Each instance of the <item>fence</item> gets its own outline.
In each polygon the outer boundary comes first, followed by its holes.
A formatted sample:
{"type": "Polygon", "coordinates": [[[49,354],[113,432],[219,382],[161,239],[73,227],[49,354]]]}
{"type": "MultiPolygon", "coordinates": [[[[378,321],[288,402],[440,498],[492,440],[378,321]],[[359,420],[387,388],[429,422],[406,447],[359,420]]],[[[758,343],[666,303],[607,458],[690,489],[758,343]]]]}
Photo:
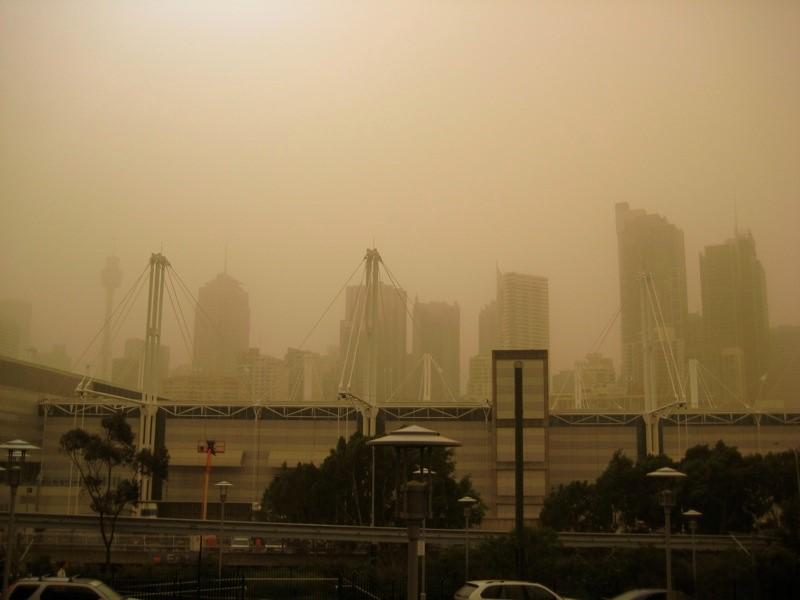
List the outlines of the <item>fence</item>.
{"type": "Polygon", "coordinates": [[[186,570],[174,572],[172,578],[139,577],[130,579],[117,577],[111,581],[112,587],[124,596],[131,596],[141,600],[279,600],[287,599],[310,600],[403,600],[405,596],[405,582],[390,581],[380,582],[368,575],[358,573],[326,572],[317,569],[298,567],[244,567],[227,570],[222,580],[202,574],[199,578],[189,576],[186,570]]]}

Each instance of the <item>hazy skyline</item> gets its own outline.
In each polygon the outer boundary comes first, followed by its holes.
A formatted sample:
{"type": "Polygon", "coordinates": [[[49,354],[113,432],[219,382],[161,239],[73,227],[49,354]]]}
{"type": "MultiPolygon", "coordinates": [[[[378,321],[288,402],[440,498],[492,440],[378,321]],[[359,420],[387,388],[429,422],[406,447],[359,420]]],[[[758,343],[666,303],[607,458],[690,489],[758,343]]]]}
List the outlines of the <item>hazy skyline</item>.
{"type": "MultiPolygon", "coordinates": [[[[123,278],[117,301],[145,266],[151,252],[163,251],[194,293],[222,270],[227,246],[228,270],[251,296],[251,345],[277,357],[301,341],[365,252],[375,245],[412,300],[458,302],[461,309],[462,369],[477,350],[477,312],[495,297],[495,268],[549,277],[552,372],[569,367],[586,353],[619,305],[614,203],[661,214],[685,233],[690,312],[700,311],[698,254],[732,236],[737,212],[740,230],[751,230],[766,273],[771,325],[800,323],[800,4],[790,1],[694,3],[479,3],[361,4],[274,2],[45,3],[8,1],[0,5],[0,294],[33,302],[32,343],[41,350],[62,342],[75,360],[104,319],[100,272],[112,251],[119,255],[123,278]]],[[[317,351],[337,341],[343,302],[328,315],[306,347],[317,351]]],[[[189,362],[168,311],[164,342],[172,348],[173,365],[189,362]]],[[[144,319],[134,314],[114,343],[117,356],[126,337],[143,337],[144,319]]],[[[619,364],[619,328],[614,329],[601,349],[619,364]]]]}

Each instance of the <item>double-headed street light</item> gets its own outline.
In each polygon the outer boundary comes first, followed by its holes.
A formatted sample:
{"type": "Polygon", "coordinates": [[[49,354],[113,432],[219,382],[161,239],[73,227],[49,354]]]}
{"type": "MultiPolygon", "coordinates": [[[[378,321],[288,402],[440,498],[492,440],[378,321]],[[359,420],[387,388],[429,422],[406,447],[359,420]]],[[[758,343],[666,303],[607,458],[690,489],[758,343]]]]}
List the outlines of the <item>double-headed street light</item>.
{"type": "Polygon", "coordinates": [[[223,546],[222,537],[224,532],[225,510],[225,504],[227,497],[228,489],[234,485],[226,481],[221,481],[214,484],[219,490],[220,505],[220,523],[218,541],[219,556],[218,565],[218,578],[220,581],[222,576],[223,554],[223,546]]]}
{"type": "Polygon", "coordinates": [[[10,491],[10,501],[8,523],[6,531],[7,540],[3,574],[3,599],[8,599],[9,582],[11,573],[11,567],[14,557],[16,542],[15,535],[15,508],[17,489],[21,482],[27,453],[39,449],[39,447],[19,439],[0,444],[0,450],[7,450],[7,480],[10,491]]]}
{"type": "Polygon", "coordinates": [[[469,539],[470,517],[473,508],[477,501],[476,499],[469,496],[463,496],[456,501],[462,506],[465,520],[465,581],[469,581],[469,539]]]}
{"type": "Polygon", "coordinates": [[[647,474],[648,477],[652,477],[665,482],[664,488],[659,493],[659,503],[664,508],[665,536],[666,576],[667,600],[672,600],[673,596],[672,591],[672,569],[670,539],[671,541],[671,525],[670,521],[671,511],[675,504],[675,495],[671,485],[675,480],[686,476],[686,474],[669,467],[663,467],[647,474]]]}

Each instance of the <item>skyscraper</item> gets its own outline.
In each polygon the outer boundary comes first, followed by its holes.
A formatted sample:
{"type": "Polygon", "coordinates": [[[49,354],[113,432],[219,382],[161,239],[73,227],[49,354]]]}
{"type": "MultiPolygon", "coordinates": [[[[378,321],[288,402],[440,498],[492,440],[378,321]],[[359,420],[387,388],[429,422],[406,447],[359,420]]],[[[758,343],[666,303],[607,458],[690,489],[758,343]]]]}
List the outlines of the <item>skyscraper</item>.
{"type": "Polygon", "coordinates": [[[479,355],[491,357],[491,351],[495,349],[499,349],[499,337],[498,314],[497,301],[495,300],[484,307],[479,314],[479,336],[478,341],[479,355]]]}
{"type": "Polygon", "coordinates": [[[248,295],[240,283],[224,272],[200,288],[198,300],[199,306],[195,316],[194,353],[193,366],[198,373],[205,375],[236,375],[238,361],[248,351],[249,345],[250,313],[248,295]]]}
{"type": "Polygon", "coordinates": [[[547,349],[549,345],[549,299],[548,280],[544,277],[511,272],[503,273],[497,270],[497,304],[498,342],[500,349],[547,349]]]}
{"type": "Polygon", "coordinates": [[[663,403],[674,399],[673,385],[674,377],[670,378],[667,365],[673,355],[681,376],[685,369],[685,344],[688,315],[684,239],[683,232],[660,215],[647,213],[642,209],[632,210],[627,203],[617,203],[616,208],[616,225],[618,244],[622,344],[622,382],[631,394],[644,394],[644,371],[645,367],[643,339],[649,339],[653,347],[653,380],[655,396],[651,401],[663,403]],[[644,293],[645,274],[649,281],[650,293],[644,293]],[[649,325],[643,333],[643,321],[649,325]],[[653,312],[660,314],[658,319],[653,318],[653,312]]]}
{"type": "Polygon", "coordinates": [[[716,389],[715,400],[738,401],[753,404],[758,400],[761,378],[766,375],[769,364],[769,332],[765,275],[764,270],[756,255],[755,242],[751,234],[738,234],[720,245],[706,246],[700,257],[700,270],[705,344],[707,353],[706,365],[716,376],[712,386],[716,389]]]}
{"type": "Polygon", "coordinates": [[[423,303],[418,300],[414,303],[413,320],[413,354],[415,361],[419,361],[424,354],[430,354],[442,372],[438,372],[435,366],[431,369],[431,398],[435,400],[450,400],[452,396],[457,399],[460,391],[460,309],[458,303],[434,302],[423,303]]]}

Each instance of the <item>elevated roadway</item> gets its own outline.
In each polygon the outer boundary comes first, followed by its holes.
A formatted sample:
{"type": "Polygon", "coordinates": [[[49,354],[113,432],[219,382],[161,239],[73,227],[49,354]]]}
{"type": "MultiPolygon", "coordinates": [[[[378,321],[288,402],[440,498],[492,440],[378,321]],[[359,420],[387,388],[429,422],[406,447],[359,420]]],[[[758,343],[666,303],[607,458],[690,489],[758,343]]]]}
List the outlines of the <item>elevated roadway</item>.
{"type": "MultiPolygon", "coordinates": [[[[368,543],[407,543],[406,528],[258,522],[225,520],[225,535],[232,537],[259,537],[269,540],[342,541],[368,543]]],[[[123,534],[183,536],[202,535],[216,535],[219,531],[219,521],[191,519],[119,517],[116,532],[123,534]]],[[[594,533],[558,532],[559,540],[566,548],[624,548],[663,547],[663,534],[594,533]]],[[[98,531],[98,518],[92,515],[68,515],[23,513],[16,516],[18,526],[49,531],[98,531]]],[[[750,550],[766,546],[770,540],[764,537],[721,535],[697,535],[695,539],[697,551],[750,550]]],[[[460,529],[426,529],[427,543],[444,546],[464,544],[464,531],[460,529]]],[[[509,532],[472,529],[469,538],[474,542],[507,535],[509,532]]],[[[671,539],[672,547],[681,550],[691,549],[691,537],[686,534],[674,534],[671,539]]],[[[0,522],[6,524],[8,517],[7,513],[0,513],[0,522]]]]}

